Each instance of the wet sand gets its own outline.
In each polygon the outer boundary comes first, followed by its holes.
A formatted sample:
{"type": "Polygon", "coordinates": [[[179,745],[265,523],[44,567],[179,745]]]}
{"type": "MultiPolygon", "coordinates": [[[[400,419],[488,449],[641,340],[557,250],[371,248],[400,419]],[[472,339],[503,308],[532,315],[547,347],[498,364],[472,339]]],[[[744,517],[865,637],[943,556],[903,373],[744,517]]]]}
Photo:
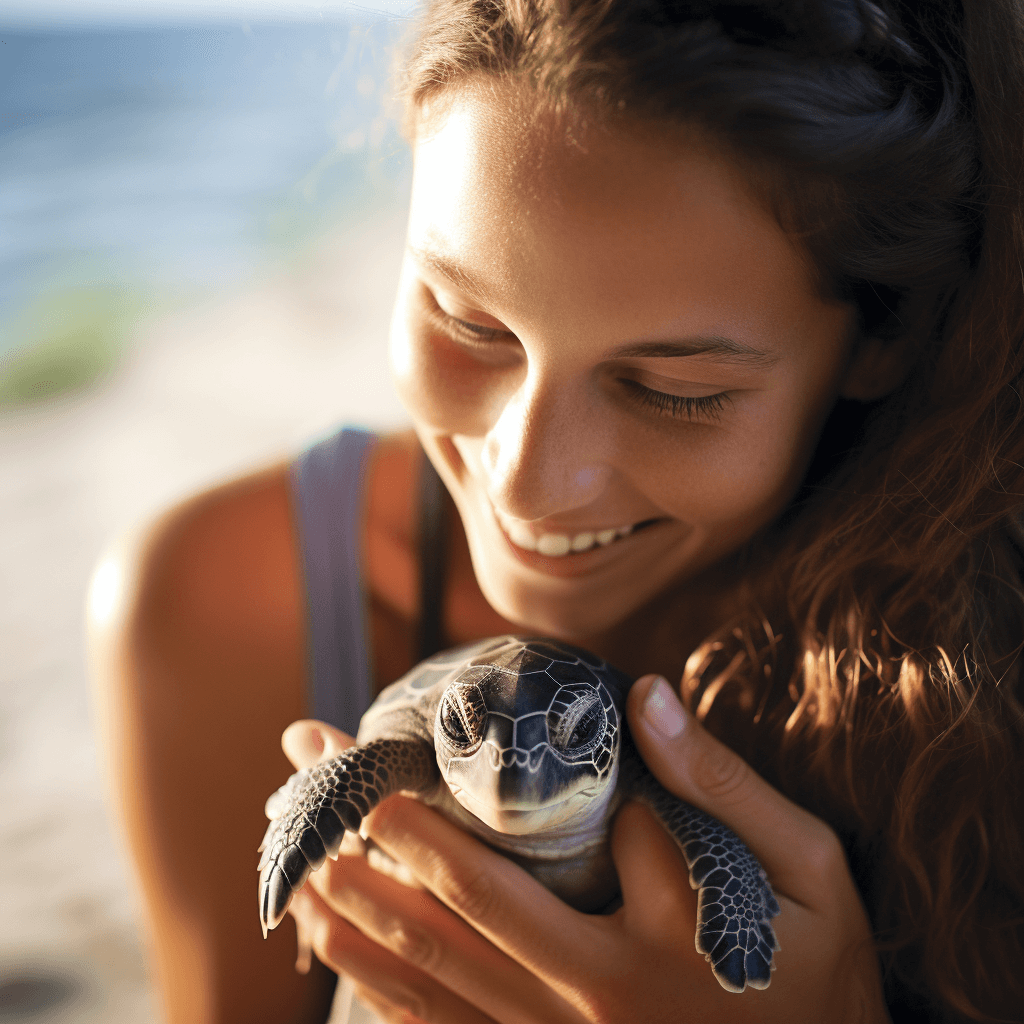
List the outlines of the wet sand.
{"type": "Polygon", "coordinates": [[[403,424],[404,415],[386,376],[386,337],[402,244],[403,216],[393,213],[337,233],[293,266],[239,292],[145,325],[128,358],[106,381],[87,392],[0,414],[0,854],[0,1021],[143,1024],[161,1019],[150,988],[130,877],[103,802],[101,772],[91,726],[82,630],[83,602],[90,571],[106,542],[180,496],[226,476],[294,452],[341,421],[378,428],[403,424]]]}

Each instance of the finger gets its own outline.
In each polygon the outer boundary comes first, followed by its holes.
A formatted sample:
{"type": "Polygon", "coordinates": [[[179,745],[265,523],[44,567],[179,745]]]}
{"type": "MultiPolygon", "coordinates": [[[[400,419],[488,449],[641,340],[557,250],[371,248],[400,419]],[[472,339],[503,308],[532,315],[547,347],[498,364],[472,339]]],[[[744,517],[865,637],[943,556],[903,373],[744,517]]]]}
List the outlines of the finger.
{"type": "MultiPolygon", "coordinates": [[[[672,946],[680,952],[679,965],[691,964],[698,967],[698,977],[706,977],[706,959],[695,944],[698,900],[697,892],[690,885],[688,868],[676,843],[647,808],[639,803],[627,803],[616,816],[612,833],[612,853],[622,890],[625,925],[628,932],[662,949],[672,946]]],[[[780,901],[786,913],[771,923],[784,949],[808,948],[820,943],[820,917],[782,895],[780,901]]]]}
{"type": "Polygon", "coordinates": [[[295,906],[295,897],[287,911],[293,916],[296,925],[297,947],[297,953],[295,967],[296,972],[303,975],[309,974],[312,964],[313,946],[311,929],[309,925],[309,918],[308,903],[303,903],[300,897],[298,907],[295,906]]]}
{"type": "Polygon", "coordinates": [[[627,707],[631,733],[647,766],[669,791],[710,814],[734,830],[759,859],[777,890],[810,907],[825,893],[832,891],[837,877],[846,875],[845,857],[836,835],[825,823],[786,798],[755,773],[738,755],[708,733],[682,706],[671,687],[662,677],[644,676],[630,690],[627,707]]]}
{"type": "Polygon", "coordinates": [[[351,976],[358,985],[377,994],[379,1000],[407,1016],[432,1024],[493,1024],[492,1019],[409,963],[405,962],[364,935],[350,923],[334,914],[317,892],[307,885],[297,893],[289,910],[310,937],[314,953],[324,964],[337,972],[351,976]]]}
{"type": "Polygon", "coordinates": [[[623,913],[627,931],[659,944],[667,944],[679,940],[681,947],[695,953],[694,938],[697,916],[697,894],[690,886],[688,870],[677,845],[648,809],[637,803],[628,803],[616,815],[611,836],[612,854],[622,889],[623,913]]]}
{"type": "Polygon", "coordinates": [[[281,744],[286,755],[296,769],[308,768],[322,760],[336,756],[355,744],[355,740],[347,734],[324,722],[308,719],[297,721],[288,726],[282,735],[281,744]]]}
{"type": "Polygon", "coordinates": [[[543,982],[488,941],[424,889],[412,889],[375,871],[364,862],[351,859],[325,868],[311,876],[307,886],[313,888],[329,909],[351,922],[359,931],[483,1011],[506,1022],[575,1021],[579,1019],[543,982]]]}
{"type": "Polygon", "coordinates": [[[363,986],[357,986],[354,991],[355,997],[376,1015],[378,1019],[385,1024],[421,1024],[420,1019],[385,999],[379,994],[372,991],[363,986]]]}
{"type": "Polygon", "coordinates": [[[560,995],[550,1014],[537,1013],[539,1020],[580,1019],[578,1013],[565,1003],[593,980],[595,965],[602,960],[610,936],[607,919],[577,912],[547,890],[523,869],[479,842],[418,801],[392,796],[366,818],[370,836],[391,856],[407,864],[419,881],[472,927],[468,934],[480,933],[523,968],[532,993],[537,978],[544,980],[539,993],[550,1001],[551,989],[560,995]],[[580,949],[588,951],[583,962],[573,955],[580,949]],[[553,1015],[556,1008],[563,1018],[553,1015]]]}

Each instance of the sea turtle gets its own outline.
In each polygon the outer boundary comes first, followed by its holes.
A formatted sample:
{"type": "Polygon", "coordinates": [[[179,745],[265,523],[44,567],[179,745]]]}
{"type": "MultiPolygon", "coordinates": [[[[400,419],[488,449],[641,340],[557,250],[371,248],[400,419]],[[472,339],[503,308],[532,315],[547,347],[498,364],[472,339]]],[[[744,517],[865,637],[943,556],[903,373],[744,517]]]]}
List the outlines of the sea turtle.
{"type": "Polygon", "coordinates": [[[426,660],[383,691],[361,720],[356,746],[295,775],[267,801],[266,812],[271,821],[260,849],[259,904],[264,936],[281,921],[291,896],[329,856],[336,857],[346,829],[358,832],[362,818],[391,792],[411,791],[526,869],[554,893],[583,912],[606,912],[617,905],[618,883],[610,853],[608,824],[623,800],[637,799],[649,807],[680,846],[698,894],[697,949],[704,954],[721,986],[732,992],[768,987],[778,946],[770,921],[780,910],[764,871],[745,844],[722,823],[666,791],[643,764],[625,728],[625,700],[632,681],[596,655],[561,642],[505,636],[458,648],[426,660]]]}

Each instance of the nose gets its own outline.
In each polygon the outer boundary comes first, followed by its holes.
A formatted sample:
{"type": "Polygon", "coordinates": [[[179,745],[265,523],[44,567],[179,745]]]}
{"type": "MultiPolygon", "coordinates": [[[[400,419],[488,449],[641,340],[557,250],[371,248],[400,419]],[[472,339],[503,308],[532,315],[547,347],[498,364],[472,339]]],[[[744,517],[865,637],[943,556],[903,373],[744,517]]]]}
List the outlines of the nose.
{"type": "Polygon", "coordinates": [[[593,405],[582,384],[551,379],[530,370],[515,393],[509,397],[496,421],[486,434],[481,454],[482,465],[488,479],[488,495],[495,507],[513,517],[529,521],[584,507],[597,499],[606,487],[612,470],[607,459],[607,432],[601,418],[592,412],[593,405]]]}

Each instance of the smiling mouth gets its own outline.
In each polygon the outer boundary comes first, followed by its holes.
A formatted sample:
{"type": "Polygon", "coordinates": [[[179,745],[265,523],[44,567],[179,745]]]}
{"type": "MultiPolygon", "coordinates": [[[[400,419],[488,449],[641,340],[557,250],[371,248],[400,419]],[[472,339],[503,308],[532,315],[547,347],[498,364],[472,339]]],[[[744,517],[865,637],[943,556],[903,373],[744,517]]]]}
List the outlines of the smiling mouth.
{"type": "Polygon", "coordinates": [[[616,528],[609,528],[597,531],[584,531],[576,534],[556,533],[545,533],[535,534],[525,523],[507,519],[495,510],[495,516],[504,534],[513,545],[521,550],[535,553],[549,557],[561,557],[585,553],[597,547],[606,547],[658,521],[650,519],[616,528]]]}

